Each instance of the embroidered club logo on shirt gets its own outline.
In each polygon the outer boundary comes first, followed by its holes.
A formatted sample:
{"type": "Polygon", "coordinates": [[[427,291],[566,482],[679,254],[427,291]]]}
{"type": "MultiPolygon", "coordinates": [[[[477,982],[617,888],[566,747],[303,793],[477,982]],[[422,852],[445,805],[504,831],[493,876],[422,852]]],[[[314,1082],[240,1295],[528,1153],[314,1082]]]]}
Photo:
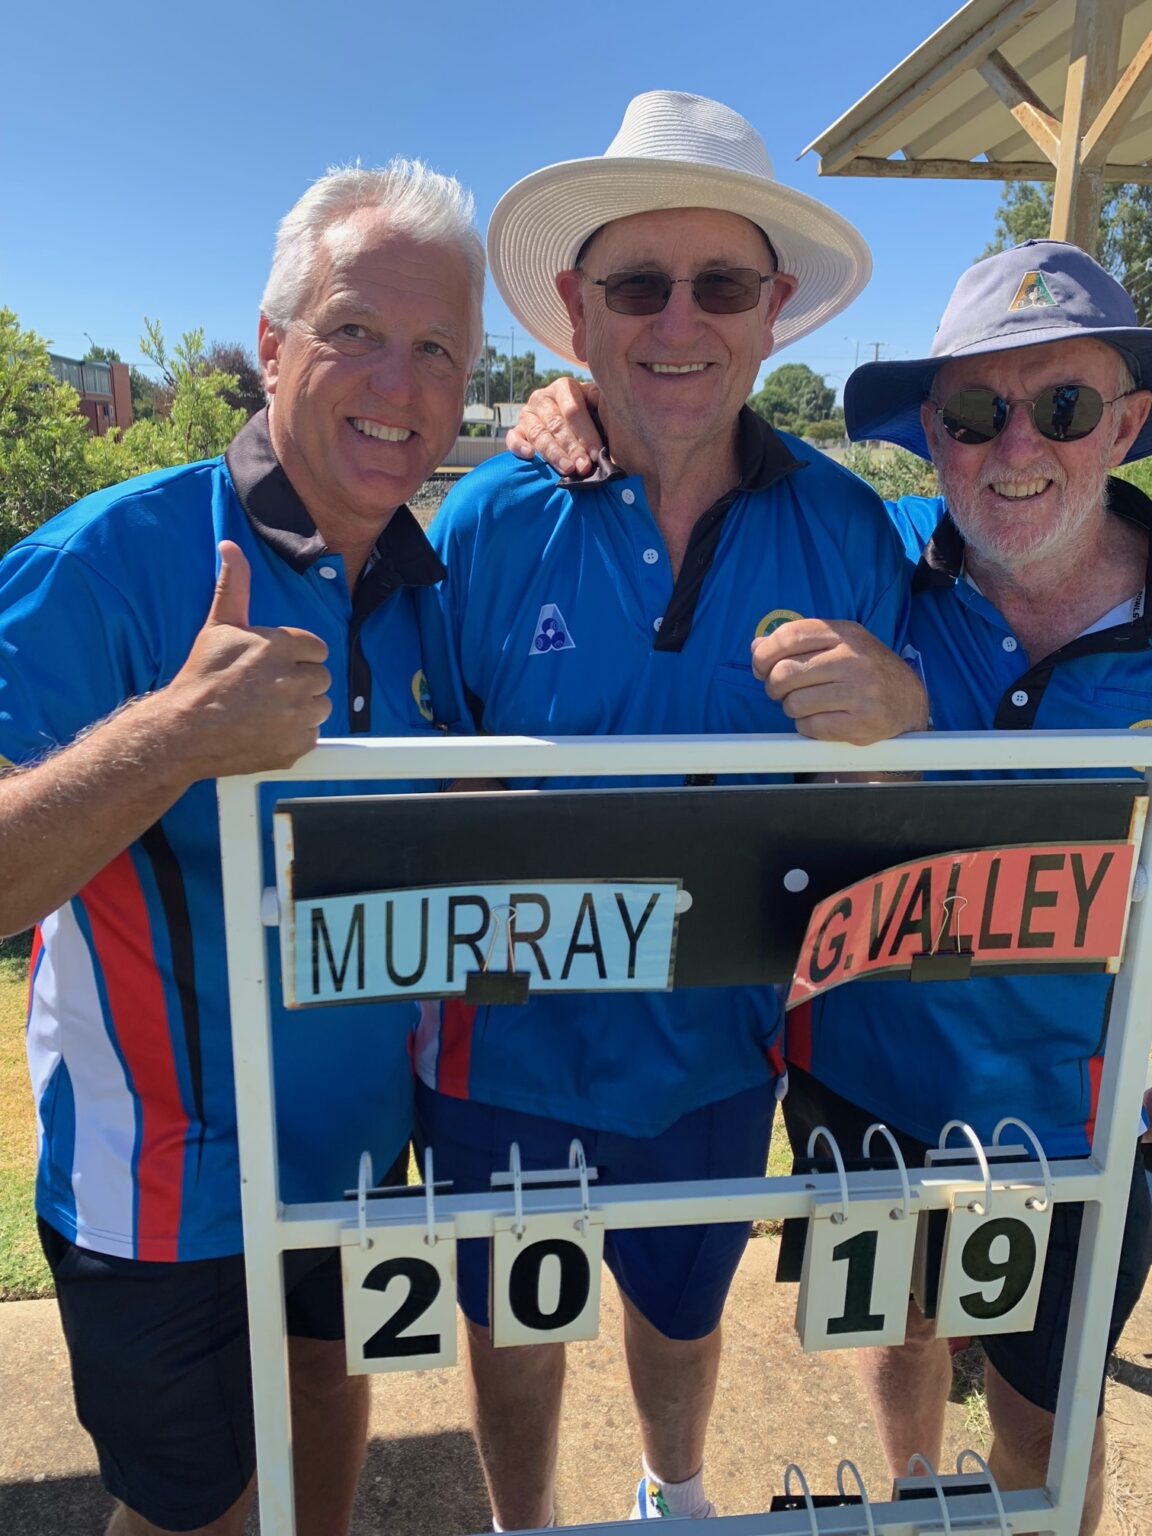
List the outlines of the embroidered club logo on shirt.
{"type": "Polygon", "coordinates": [[[423,670],[418,670],[413,676],[411,682],[411,690],[413,698],[422,717],[429,722],[434,722],[434,715],[428,681],[423,670]]]}
{"type": "Polygon", "coordinates": [[[530,650],[531,655],[542,655],[554,651],[575,649],[575,644],[569,632],[567,623],[556,604],[544,604],[541,609],[536,624],[530,650]]]}
{"type": "Polygon", "coordinates": [[[909,643],[904,646],[900,653],[901,658],[907,663],[925,687],[927,686],[922,654],[916,647],[909,643]]]}
{"type": "MultiPolygon", "coordinates": [[[[1152,719],[1143,719],[1131,723],[1128,730],[1144,732],[1152,731],[1152,719]]],[[[1145,773],[1145,768],[1141,765],[1131,765],[1134,772],[1139,773],[1145,773]]]]}
{"type": "Polygon", "coordinates": [[[758,623],[755,630],[755,638],[761,638],[772,633],[786,623],[802,619],[803,615],[795,611],[786,609],[777,609],[769,612],[758,623]]]}
{"type": "Polygon", "coordinates": [[[1046,307],[1058,307],[1042,274],[1038,271],[1031,271],[1025,274],[1009,306],[1009,312],[1027,308],[1046,307]]]}

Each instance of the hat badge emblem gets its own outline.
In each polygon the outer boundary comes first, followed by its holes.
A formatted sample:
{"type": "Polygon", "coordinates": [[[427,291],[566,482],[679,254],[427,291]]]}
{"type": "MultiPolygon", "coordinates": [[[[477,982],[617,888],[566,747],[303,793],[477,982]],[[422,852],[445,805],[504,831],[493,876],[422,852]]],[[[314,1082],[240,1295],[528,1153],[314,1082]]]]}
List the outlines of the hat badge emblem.
{"type": "Polygon", "coordinates": [[[1038,271],[1030,271],[1024,275],[1009,306],[1009,311],[1045,307],[1058,307],[1042,273],[1038,271]]]}

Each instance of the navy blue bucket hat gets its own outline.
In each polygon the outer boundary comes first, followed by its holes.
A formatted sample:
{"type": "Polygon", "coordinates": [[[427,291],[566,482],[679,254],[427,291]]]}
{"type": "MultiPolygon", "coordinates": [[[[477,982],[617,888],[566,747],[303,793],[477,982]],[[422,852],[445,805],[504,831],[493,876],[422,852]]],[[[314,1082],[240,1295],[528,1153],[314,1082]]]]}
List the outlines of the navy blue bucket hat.
{"type": "MultiPolygon", "coordinates": [[[[846,429],[852,441],[883,439],[926,459],[931,458],[920,418],[921,403],[929,396],[936,371],[946,360],[1087,337],[1109,344],[1123,355],[1138,388],[1152,388],[1152,330],[1138,326],[1134,305],[1123,287],[1090,256],[1070,243],[1035,239],[976,263],[959,280],[938,327],[929,357],[917,360],[868,363],[856,369],[847,380],[844,402],[846,429]]],[[[1152,417],[1127,453],[1125,462],[1152,455],[1152,417]]]]}

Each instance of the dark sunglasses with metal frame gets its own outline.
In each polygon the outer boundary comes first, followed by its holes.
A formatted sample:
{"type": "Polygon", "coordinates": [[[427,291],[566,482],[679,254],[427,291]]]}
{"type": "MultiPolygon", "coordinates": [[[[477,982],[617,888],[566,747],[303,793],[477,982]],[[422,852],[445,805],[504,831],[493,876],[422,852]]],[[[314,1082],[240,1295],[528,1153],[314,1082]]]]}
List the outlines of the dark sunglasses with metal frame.
{"type": "Polygon", "coordinates": [[[1104,406],[1113,404],[1137,391],[1131,390],[1108,400],[1091,386],[1068,384],[1047,387],[1034,398],[1004,398],[988,388],[969,388],[954,393],[942,405],[933,405],[934,412],[951,438],[960,444],[979,445],[989,443],[1006,428],[1013,405],[1029,406],[1035,428],[1045,439],[1055,442],[1073,442],[1089,436],[1101,422],[1104,406]]]}
{"type": "Polygon", "coordinates": [[[674,278],[660,271],[639,271],[610,273],[603,279],[592,278],[579,266],[575,269],[595,285],[603,288],[607,309],[617,313],[634,316],[655,315],[665,309],[675,284],[689,283],[697,305],[708,314],[734,314],[749,311],[758,304],[763,283],[772,281],[777,273],[761,274],[756,269],[732,267],[705,270],[691,278],[674,278]]]}

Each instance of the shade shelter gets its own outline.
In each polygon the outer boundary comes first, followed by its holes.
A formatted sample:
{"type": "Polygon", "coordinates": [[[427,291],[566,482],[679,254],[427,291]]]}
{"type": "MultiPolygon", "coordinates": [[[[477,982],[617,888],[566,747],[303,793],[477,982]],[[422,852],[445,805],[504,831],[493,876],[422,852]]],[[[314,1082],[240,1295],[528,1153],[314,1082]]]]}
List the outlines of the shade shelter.
{"type": "Polygon", "coordinates": [[[1152,0],[971,0],[805,149],[819,154],[821,175],[1040,181],[1056,182],[1050,234],[1093,252],[1104,183],[1152,183],[1152,0]]]}

